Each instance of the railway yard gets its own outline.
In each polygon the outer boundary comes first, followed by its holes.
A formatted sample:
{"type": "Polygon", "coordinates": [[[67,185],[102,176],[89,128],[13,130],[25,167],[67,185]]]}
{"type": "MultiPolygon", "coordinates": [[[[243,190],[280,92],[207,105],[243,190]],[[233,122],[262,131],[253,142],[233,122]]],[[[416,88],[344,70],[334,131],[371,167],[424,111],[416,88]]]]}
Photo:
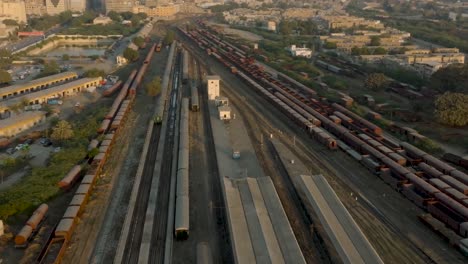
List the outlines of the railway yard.
{"type": "Polygon", "coordinates": [[[162,48],[159,39],[153,41],[134,71],[107,91],[113,102],[89,145],[89,150],[96,149],[96,155],[84,157],[58,184],[64,191],[68,202],[59,217],[48,217],[48,230],[40,229],[51,204],[38,207],[15,238],[17,246],[26,247],[37,233],[45,239],[34,263],[372,263],[466,263],[468,254],[468,177],[466,168],[448,163],[421,150],[406,142],[401,142],[373,123],[356,114],[344,105],[320,98],[314,90],[272,69],[267,71],[244,51],[231,43],[199,19],[189,31],[182,26],[172,26],[177,38],[168,48],[162,48]],[[143,86],[157,75],[161,76],[161,89],[157,97],[149,99],[143,86]]]}

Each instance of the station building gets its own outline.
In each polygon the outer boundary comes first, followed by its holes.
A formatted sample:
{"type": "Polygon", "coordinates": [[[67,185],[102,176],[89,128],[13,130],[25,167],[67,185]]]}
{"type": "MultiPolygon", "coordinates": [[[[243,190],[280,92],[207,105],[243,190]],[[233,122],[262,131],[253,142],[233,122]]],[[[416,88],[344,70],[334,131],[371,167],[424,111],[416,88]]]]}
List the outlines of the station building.
{"type": "Polygon", "coordinates": [[[0,137],[11,137],[15,136],[23,131],[28,129],[32,127],[45,121],[45,112],[41,111],[30,111],[15,115],[11,118],[3,120],[0,120],[0,137]]]}
{"type": "Polygon", "coordinates": [[[22,84],[18,84],[2,88],[0,88],[0,101],[6,100],[16,96],[41,90],[49,88],[50,86],[76,79],[78,76],[76,72],[65,72],[33,80],[27,83],[22,84]]]}
{"type": "Polygon", "coordinates": [[[20,104],[26,100],[30,105],[37,104],[47,103],[48,99],[65,97],[73,95],[86,89],[92,87],[98,87],[102,79],[100,76],[95,78],[84,78],[80,79],[67,83],[47,89],[42,90],[35,92],[18,96],[9,100],[0,101],[0,112],[3,113],[9,112],[11,107],[20,104]]]}
{"type": "Polygon", "coordinates": [[[213,76],[207,76],[207,81],[208,99],[211,100],[215,100],[220,94],[220,77],[215,75],[211,75],[213,76]]]}

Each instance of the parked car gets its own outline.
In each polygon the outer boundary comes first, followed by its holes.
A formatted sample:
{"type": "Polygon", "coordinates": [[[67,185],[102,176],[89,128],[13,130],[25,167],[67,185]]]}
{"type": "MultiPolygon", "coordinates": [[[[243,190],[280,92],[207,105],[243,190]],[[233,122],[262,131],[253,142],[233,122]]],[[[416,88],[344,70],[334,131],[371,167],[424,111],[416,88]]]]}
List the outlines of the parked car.
{"type": "Polygon", "coordinates": [[[35,141],[32,139],[28,139],[23,143],[26,144],[30,145],[35,141]]]}

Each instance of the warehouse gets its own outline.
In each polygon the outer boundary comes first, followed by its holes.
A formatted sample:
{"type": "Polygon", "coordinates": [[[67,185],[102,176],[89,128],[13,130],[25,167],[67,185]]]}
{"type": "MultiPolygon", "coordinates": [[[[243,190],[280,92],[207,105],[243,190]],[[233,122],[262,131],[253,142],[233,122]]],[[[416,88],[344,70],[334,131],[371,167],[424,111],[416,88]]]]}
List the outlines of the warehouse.
{"type": "Polygon", "coordinates": [[[52,85],[69,81],[77,78],[78,76],[76,72],[65,72],[45,77],[30,81],[30,82],[22,84],[18,84],[10,86],[0,89],[0,100],[7,100],[8,98],[23,94],[41,90],[47,88],[52,85]]]}
{"type": "Polygon", "coordinates": [[[96,87],[100,85],[101,77],[95,78],[84,78],[80,79],[54,87],[36,92],[16,97],[10,100],[0,101],[0,112],[8,112],[11,107],[19,104],[26,100],[31,104],[39,104],[46,103],[48,99],[69,96],[81,91],[92,86],[96,87]]]}
{"type": "Polygon", "coordinates": [[[26,112],[19,115],[16,115],[11,118],[4,120],[0,120],[0,137],[11,137],[15,136],[23,131],[28,129],[44,121],[45,119],[45,112],[41,111],[32,111],[30,112],[26,112]]]}

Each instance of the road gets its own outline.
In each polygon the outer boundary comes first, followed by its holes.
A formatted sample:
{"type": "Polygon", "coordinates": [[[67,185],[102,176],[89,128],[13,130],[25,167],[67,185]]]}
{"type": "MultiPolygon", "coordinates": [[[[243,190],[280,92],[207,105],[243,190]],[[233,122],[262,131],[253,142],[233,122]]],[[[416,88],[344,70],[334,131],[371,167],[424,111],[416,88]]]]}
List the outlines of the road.
{"type": "Polygon", "coordinates": [[[65,27],[63,26],[59,26],[48,30],[45,32],[44,36],[38,36],[28,37],[19,41],[19,42],[14,43],[10,44],[5,47],[8,50],[13,53],[18,51],[29,46],[37,43],[43,40],[53,34],[57,33],[65,27]]]}

